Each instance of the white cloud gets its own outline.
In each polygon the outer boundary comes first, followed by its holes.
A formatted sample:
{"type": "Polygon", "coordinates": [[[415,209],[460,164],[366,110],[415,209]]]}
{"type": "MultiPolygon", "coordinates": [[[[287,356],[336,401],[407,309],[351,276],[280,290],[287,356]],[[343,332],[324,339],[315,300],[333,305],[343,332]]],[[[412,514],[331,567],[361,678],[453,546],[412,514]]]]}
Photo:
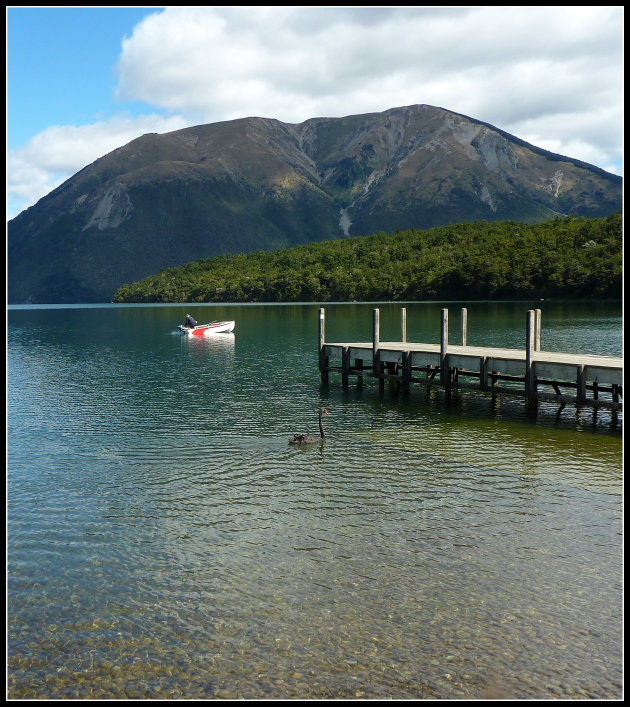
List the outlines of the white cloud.
{"type": "Polygon", "coordinates": [[[316,116],[330,117],[385,110],[392,107],[420,103],[436,105],[483,120],[508,131],[527,123],[529,135],[564,148],[579,147],[582,155],[598,156],[601,163],[615,163],[621,152],[622,78],[622,7],[549,7],[386,8],[170,7],[145,19],[123,43],[118,67],[120,96],[145,102],[207,122],[256,115],[295,123],[316,116]],[[575,116],[587,135],[581,138],[573,134],[575,116]],[[598,119],[602,110],[615,118],[602,126],[598,119]]]}
{"type": "Polygon", "coordinates": [[[147,132],[167,132],[185,127],[190,123],[180,116],[167,118],[157,115],[146,115],[134,118],[116,117],[106,121],[84,126],[53,126],[31,138],[25,145],[9,152],[7,162],[8,218],[12,217],[44,196],[57,186],[91,162],[147,132]]]}
{"type": "Polygon", "coordinates": [[[533,119],[516,121],[511,127],[511,132],[530,143],[559,154],[572,157],[598,166],[613,173],[621,174],[620,126],[623,120],[622,105],[604,104],[590,111],[570,113],[542,115],[533,119]],[[564,129],[560,132],[553,129],[558,123],[562,123],[564,129]]]}
{"type": "Polygon", "coordinates": [[[119,118],[92,125],[51,127],[9,155],[10,212],[28,206],[86,164],[145,132],[165,132],[194,124],[254,116],[297,122],[318,116],[338,117],[421,103],[440,106],[489,123],[541,147],[621,172],[623,108],[622,7],[482,7],[169,7],[146,17],[122,43],[117,70],[119,100],[142,101],[172,117],[148,116],[130,119],[119,118]]]}
{"type": "Polygon", "coordinates": [[[492,8],[453,8],[447,13],[426,13],[427,8],[354,8],[246,8],[185,7],[171,8],[146,18],[124,42],[118,67],[120,95],[189,114],[201,111],[209,121],[255,113],[288,121],[301,121],[311,117],[311,104],[330,106],[324,114],[342,115],[358,93],[372,92],[372,111],[390,108],[380,98],[379,87],[384,78],[399,75],[408,80],[399,86],[397,105],[424,102],[425,85],[447,83],[468,72],[473,79],[463,97],[457,88],[450,93],[451,103],[471,104],[478,87],[493,88],[495,104],[502,104],[506,87],[516,94],[523,80],[523,93],[549,95],[549,84],[571,81],[564,92],[566,100],[583,100],[575,88],[596,88],[600,83],[621,85],[621,8],[564,8],[542,7],[492,8]],[[377,9],[380,22],[360,22],[356,19],[377,9]],[[298,99],[287,107],[282,97],[288,94],[298,99]],[[247,81],[265,89],[249,93],[247,81]],[[601,74],[602,63],[609,67],[609,73],[601,74]],[[498,86],[495,77],[508,82],[498,86]]]}

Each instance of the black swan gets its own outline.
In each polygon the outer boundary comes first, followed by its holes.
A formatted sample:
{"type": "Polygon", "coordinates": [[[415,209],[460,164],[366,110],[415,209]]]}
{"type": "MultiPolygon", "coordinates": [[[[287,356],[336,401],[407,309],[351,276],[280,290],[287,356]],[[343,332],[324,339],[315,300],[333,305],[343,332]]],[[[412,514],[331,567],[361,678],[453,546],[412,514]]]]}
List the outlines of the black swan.
{"type": "Polygon", "coordinates": [[[322,421],[322,416],[330,414],[330,411],[326,408],[320,408],[319,413],[319,423],[320,435],[306,434],[297,434],[289,440],[289,444],[306,444],[318,442],[322,442],[325,437],[322,421]]]}

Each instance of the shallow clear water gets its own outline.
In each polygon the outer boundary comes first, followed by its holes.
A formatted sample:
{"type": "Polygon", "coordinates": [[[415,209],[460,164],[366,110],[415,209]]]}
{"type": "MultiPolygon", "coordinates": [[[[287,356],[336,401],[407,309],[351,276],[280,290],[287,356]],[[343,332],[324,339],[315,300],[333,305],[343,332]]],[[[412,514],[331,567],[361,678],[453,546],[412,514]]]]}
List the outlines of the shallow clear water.
{"type": "MultiPolygon", "coordinates": [[[[328,386],[321,386],[317,369],[317,305],[15,307],[9,311],[9,485],[9,698],[441,699],[502,697],[507,699],[620,698],[621,689],[621,414],[542,404],[533,416],[519,399],[460,391],[447,403],[441,391],[417,385],[406,398],[369,380],[344,390],[334,373],[328,386]],[[188,309],[199,320],[235,318],[236,333],[190,342],[175,331],[188,309]],[[326,443],[298,449],[286,443],[294,432],[317,432],[316,408],[329,406],[326,443]]],[[[617,304],[542,303],[544,349],[621,355],[621,310],[617,304]]],[[[469,303],[469,344],[523,347],[527,303],[469,303]]],[[[370,340],[372,304],[327,305],[327,339],[370,340]]],[[[451,327],[456,330],[460,304],[407,304],[409,340],[439,341],[440,307],[451,306],[451,327]]],[[[398,338],[399,305],[381,304],[382,339],[398,338]]]]}

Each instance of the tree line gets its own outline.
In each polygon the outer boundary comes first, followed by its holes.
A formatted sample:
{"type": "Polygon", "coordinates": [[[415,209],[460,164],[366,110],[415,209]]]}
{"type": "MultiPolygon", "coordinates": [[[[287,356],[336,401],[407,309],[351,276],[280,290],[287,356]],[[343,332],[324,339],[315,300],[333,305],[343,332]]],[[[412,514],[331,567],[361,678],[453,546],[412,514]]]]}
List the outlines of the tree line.
{"type": "Polygon", "coordinates": [[[511,221],[459,223],[435,227],[427,230],[410,230],[331,240],[281,250],[217,256],[166,269],[135,283],[122,285],[114,295],[113,302],[123,303],[158,302],[316,302],[341,301],[404,301],[442,299],[514,299],[551,298],[618,299],[622,294],[622,216],[618,213],[604,218],[560,217],[539,224],[528,224],[511,221]]]}

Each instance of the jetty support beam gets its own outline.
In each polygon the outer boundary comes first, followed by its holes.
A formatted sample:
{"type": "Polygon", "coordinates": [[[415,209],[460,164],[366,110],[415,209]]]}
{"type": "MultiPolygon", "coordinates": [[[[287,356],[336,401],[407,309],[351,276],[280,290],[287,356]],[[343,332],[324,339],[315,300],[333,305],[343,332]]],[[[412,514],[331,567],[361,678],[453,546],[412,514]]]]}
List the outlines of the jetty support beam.
{"type": "Polygon", "coordinates": [[[324,308],[319,308],[319,366],[321,382],[327,384],[329,381],[329,374],[328,370],[329,364],[329,357],[326,355],[324,346],[325,342],[325,312],[324,308]]]}
{"type": "Polygon", "coordinates": [[[533,363],[533,354],[536,344],[536,330],[538,318],[535,310],[528,310],[527,315],[526,342],[525,389],[525,393],[528,399],[532,402],[537,401],[537,387],[535,371],[533,363]]]}
{"type": "Polygon", "coordinates": [[[450,384],[450,369],[448,365],[448,309],[445,308],[441,310],[441,324],[440,347],[440,381],[442,385],[448,388],[450,384]]]}
{"type": "Polygon", "coordinates": [[[534,348],[537,352],[541,350],[541,325],[542,313],[541,309],[535,309],[535,339],[534,348]]]}
{"type": "Polygon", "coordinates": [[[343,387],[348,387],[350,368],[350,351],[348,346],[344,346],[342,350],[342,383],[343,387]]]}
{"type": "Polygon", "coordinates": [[[384,387],[383,366],[380,359],[380,312],[378,308],[373,309],[373,333],[372,346],[373,368],[373,375],[378,378],[379,384],[379,391],[384,393],[384,387]]]}

